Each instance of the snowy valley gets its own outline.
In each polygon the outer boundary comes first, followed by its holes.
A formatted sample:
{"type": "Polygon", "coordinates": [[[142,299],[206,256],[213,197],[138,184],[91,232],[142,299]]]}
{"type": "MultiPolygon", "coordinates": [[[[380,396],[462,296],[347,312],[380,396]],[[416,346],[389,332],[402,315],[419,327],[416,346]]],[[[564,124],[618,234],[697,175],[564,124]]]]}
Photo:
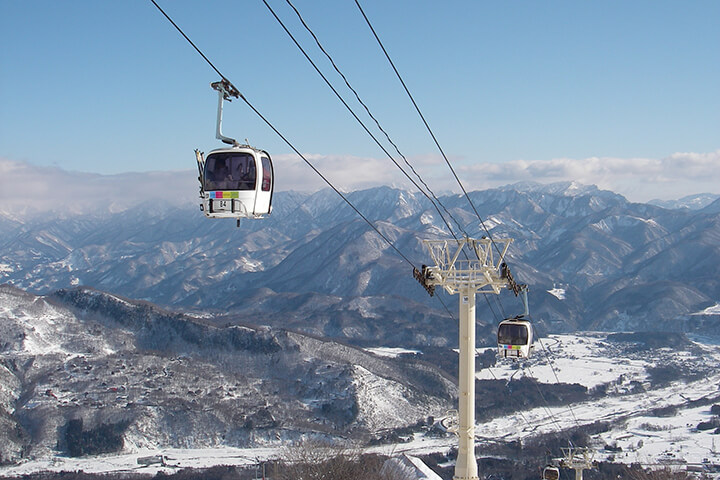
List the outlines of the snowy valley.
{"type": "MultiPolygon", "coordinates": [[[[15,366],[14,372],[6,369],[3,393],[4,418],[18,422],[5,432],[25,430],[26,436],[4,438],[4,456],[14,452],[6,447],[16,445],[16,463],[23,444],[32,443],[25,461],[0,469],[0,475],[18,475],[40,471],[83,470],[87,472],[126,471],[149,472],[226,464],[250,467],[282,455],[284,447],[305,438],[350,439],[379,454],[449,454],[456,444],[455,436],[445,430],[457,393],[452,383],[436,369],[422,363],[423,352],[394,349],[361,349],[293,334],[249,329],[245,341],[216,344],[213,354],[192,343],[191,336],[165,323],[168,342],[149,351],[143,318],[162,324],[164,314],[180,324],[196,320],[131,303],[125,304],[115,297],[91,291],[81,318],[53,302],[3,286],[3,324],[15,319],[14,332],[24,340],[4,352],[4,362],[15,366]],[[85,435],[104,426],[123,439],[122,448],[73,455],[67,442],[68,420],[80,418],[85,435]],[[106,317],[108,310],[97,308],[97,297],[123,310],[116,318],[132,318],[133,327],[106,317]],[[167,465],[139,466],[137,459],[161,454],[167,465]]],[[[587,332],[582,334],[552,334],[539,339],[534,356],[526,362],[495,360],[477,370],[478,418],[476,435],[479,456],[496,459],[533,458],[538,447],[559,454],[559,445],[580,441],[595,449],[595,461],[694,468],[713,473],[720,463],[715,439],[720,431],[720,345],[710,340],[683,336],[587,332]]],[[[494,357],[495,347],[478,348],[478,359],[494,357]]]]}

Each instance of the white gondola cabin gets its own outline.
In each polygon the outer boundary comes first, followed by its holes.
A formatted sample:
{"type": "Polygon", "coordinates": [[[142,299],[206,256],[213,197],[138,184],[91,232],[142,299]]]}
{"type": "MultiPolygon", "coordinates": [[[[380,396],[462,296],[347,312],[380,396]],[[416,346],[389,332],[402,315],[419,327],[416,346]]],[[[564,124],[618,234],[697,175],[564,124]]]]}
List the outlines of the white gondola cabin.
{"type": "Polygon", "coordinates": [[[201,209],[209,218],[258,218],[270,214],[272,210],[272,197],[274,182],[273,168],[270,156],[267,152],[245,145],[213,150],[205,158],[201,152],[196,151],[201,185],[201,209]]]}
{"type": "Polygon", "coordinates": [[[544,468],[542,475],[542,480],[559,480],[560,476],[560,471],[558,467],[551,465],[549,465],[544,468]]]}
{"type": "Polygon", "coordinates": [[[497,339],[498,343],[498,352],[500,357],[527,358],[530,356],[533,346],[533,329],[531,324],[528,320],[524,320],[520,318],[511,318],[502,321],[498,327],[497,339]]]}
{"type": "Polygon", "coordinates": [[[226,78],[210,84],[218,93],[216,138],[231,146],[211,151],[206,158],[200,150],[195,150],[199,173],[201,209],[208,218],[236,218],[239,225],[242,218],[260,218],[271,213],[274,182],[274,175],[271,157],[266,151],[257,149],[248,145],[240,145],[235,139],[222,135],[222,114],[224,101],[231,101],[231,97],[240,98],[239,92],[226,78]]]}

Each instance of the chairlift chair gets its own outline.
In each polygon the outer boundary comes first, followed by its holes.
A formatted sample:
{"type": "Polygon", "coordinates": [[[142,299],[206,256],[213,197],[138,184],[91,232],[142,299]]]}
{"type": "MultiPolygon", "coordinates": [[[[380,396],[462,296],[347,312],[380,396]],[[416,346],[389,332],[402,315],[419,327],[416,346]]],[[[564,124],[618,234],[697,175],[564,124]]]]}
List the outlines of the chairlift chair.
{"type": "Polygon", "coordinates": [[[516,317],[503,320],[498,327],[497,339],[499,356],[505,358],[529,358],[533,345],[533,330],[531,322],[520,317],[516,317]]]}

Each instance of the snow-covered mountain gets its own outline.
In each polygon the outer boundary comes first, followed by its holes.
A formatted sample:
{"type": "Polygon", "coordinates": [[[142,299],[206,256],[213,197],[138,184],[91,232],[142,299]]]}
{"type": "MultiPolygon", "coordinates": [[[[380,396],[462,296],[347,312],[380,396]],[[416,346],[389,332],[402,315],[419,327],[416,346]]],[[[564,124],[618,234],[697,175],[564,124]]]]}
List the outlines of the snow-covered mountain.
{"type": "Polygon", "coordinates": [[[686,196],[676,200],[661,200],[655,199],[648,202],[650,204],[659,206],[670,209],[678,209],[685,208],[693,210],[697,210],[705,208],[719,198],[720,198],[720,195],[709,193],[703,193],[699,194],[686,196]]]}
{"type": "MultiPolygon", "coordinates": [[[[428,421],[452,407],[457,393],[451,378],[457,365],[457,297],[430,298],[411,276],[411,266],[331,191],[312,193],[277,193],[274,213],[267,219],[241,223],[205,219],[198,210],[154,202],[121,212],[34,219],[0,216],[0,275],[7,284],[0,289],[0,454],[3,461],[58,451],[74,454],[114,450],[121,440],[126,449],[186,447],[278,445],[304,436],[344,436],[391,443],[422,436],[422,448],[448,448],[455,440],[428,421]],[[422,351],[419,355],[376,355],[377,347],[400,347],[422,351]]],[[[488,432],[518,431],[523,442],[536,434],[509,422],[521,410],[543,442],[548,440],[546,409],[564,412],[570,403],[576,413],[558,420],[568,432],[580,422],[588,432],[604,423],[594,439],[655,455],[648,448],[628,443],[622,421],[652,437],[654,402],[677,412],[690,407],[693,421],[715,421],[706,409],[715,401],[717,349],[690,342],[682,335],[594,336],[578,340],[557,333],[585,330],[687,332],[711,336],[719,333],[720,208],[672,209],[628,202],[618,194],[569,183],[552,185],[522,184],[469,194],[493,237],[514,237],[508,261],[517,279],[530,285],[531,312],[540,334],[555,333],[547,347],[556,357],[551,379],[540,357],[524,367],[537,373],[528,375],[516,366],[495,368],[478,401],[478,420],[488,432]],[[682,394],[683,385],[691,385],[698,395],[682,394]],[[522,398],[522,405],[514,405],[506,398],[522,398]]],[[[429,262],[421,240],[448,236],[447,228],[429,202],[417,193],[385,187],[349,193],[350,200],[416,266],[429,262]]],[[[520,312],[520,304],[507,292],[478,303],[478,344],[491,346],[497,319],[520,312]]],[[[463,196],[449,195],[440,199],[469,236],[487,234],[463,196]]],[[[495,362],[491,349],[478,359],[484,367],[495,362]]],[[[504,456],[518,439],[517,435],[498,447],[504,456]]],[[[703,435],[687,426],[690,443],[703,435]]]]}
{"type": "Polygon", "coordinates": [[[428,417],[442,414],[451,406],[457,390],[450,379],[438,369],[411,356],[399,358],[379,356],[351,346],[268,327],[228,325],[226,318],[186,315],[162,310],[148,303],[132,301],[90,289],[62,290],[43,298],[6,285],[0,287],[0,426],[0,464],[59,452],[75,456],[141,448],[281,445],[302,437],[371,439],[394,429],[425,423],[428,417]]]}
{"type": "MultiPolygon", "coordinates": [[[[293,328],[308,333],[375,345],[380,338],[389,346],[446,345],[453,342],[457,331],[445,305],[455,312],[457,299],[443,294],[443,303],[429,297],[412,277],[410,264],[393,250],[331,190],[309,194],[286,192],[275,194],[273,215],[263,220],[244,221],[238,229],[232,221],[206,220],[199,211],[155,202],[117,213],[22,220],[0,217],[0,279],[38,294],[83,285],[181,310],[201,309],[231,312],[236,319],[250,323],[260,313],[268,325],[293,328]]],[[[720,208],[713,209],[713,203],[700,210],[676,209],[627,202],[621,195],[571,182],[548,185],[526,183],[469,193],[485,225],[495,237],[514,237],[508,259],[517,279],[530,285],[531,314],[542,331],[572,331],[578,329],[694,331],[718,334],[717,315],[693,316],[720,300],[717,272],[720,264],[720,208]]],[[[416,267],[430,261],[421,241],[425,238],[449,238],[446,225],[426,198],[417,193],[386,187],[348,193],[348,198],[416,267]]],[[[493,326],[503,316],[521,313],[520,303],[507,292],[487,304],[479,302],[478,318],[487,326],[478,330],[482,338],[491,339],[493,326]]],[[[462,226],[462,234],[478,236],[487,234],[463,195],[441,196],[442,203],[462,226]]]]}
{"type": "MultiPolygon", "coordinates": [[[[260,459],[277,458],[291,441],[303,438],[352,438],[374,453],[444,454],[457,444],[457,438],[443,429],[453,421],[445,412],[456,402],[457,391],[437,369],[422,361],[425,351],[403,353],[397,349],[359,349],[286,331],[248,326],[221,326],[226,319],[178,314],[92,290],[61,291],[43,298],[7,286],[0,288],[2,357],[0,401],[0,447],[3,461],[32,460],[0,468],[0,475],[18,476],[39,471],[155,471],[220,464],[253,465],[260,459]],[[137,463],[150,455],[167,459],[167,464],[148,469],[137,463]]],[[[477,368],[477,439],[479,462],[485,475],[502,468],[518,471],[536,471],[570,442],[593,449],[595,461],[669,465],[718,473],[720,458],[714,440],[720,430],[719,347],[714,341],[674,333],[597,333],[551,335],[538,339],[534,355],[526,362],[495,359],[495,348],[477,351],[485,365],[477,368]]],[[[446,355],[457,361],[449,348],[446,355]]]]}

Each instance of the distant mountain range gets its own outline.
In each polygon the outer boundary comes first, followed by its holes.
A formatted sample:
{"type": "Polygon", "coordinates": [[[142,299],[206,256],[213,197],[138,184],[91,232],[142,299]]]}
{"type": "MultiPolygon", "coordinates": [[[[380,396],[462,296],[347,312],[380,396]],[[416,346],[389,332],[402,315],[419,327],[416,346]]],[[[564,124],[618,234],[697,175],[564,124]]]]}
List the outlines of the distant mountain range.
{"type": "Polygon", "coordinates": [[[675,209],[686,208],[692,210],[698,210],[706,207],[720,198],[719,194],[704,193],[702,194],[692,195],[683,197],[677,200],[659,200],[657,199],[649,201],[648,203],[670,209],[675,209]]]}
{"type": "MultiPolygon", "coordinates": [[[[315,193],[277,192],[273,212],[267,219],[243,221],[239,229],[230,221],[205,219],[198,209],[153,201],[115,214],[99,210],[96,214],[18,219],[8,215],[0,216],[0,280],[39,295],[83,285],[126,297],[149,301],[176,311],[214,311],[230,315],[233,322],[279,327],[360,344],[412,347],[456,344],[457,298],[443,294],[432,300],[412,277],[411,267],[330,189],[315,193]]],[[[629,202],[622,196],[594,187],[569,182],[546,185],[524,183],[469,194],[491,235],[514,238],[507,260],[518,280],[530,285],[530,312],[540,331],[609,330],[651,330],[720,333],[719,317],[713,314],[695,315],[720,301],[720,200],[704,195],[681,201],[703,208],[670,208],[629,202]]],[[[419,193],[384,187],[348,193],[349,200],[416,266],[430,262],[421,239],[450,238],[447,228],[428,200],[419,193]]],[[[508,292],[478,302],[479,340],[491,345],[494,327],[503,317],[521,313],[521,303],[508,292]]],[[[470,236],[487,235],[464,196],[447,194],[439,199],[470,236]]]]}

